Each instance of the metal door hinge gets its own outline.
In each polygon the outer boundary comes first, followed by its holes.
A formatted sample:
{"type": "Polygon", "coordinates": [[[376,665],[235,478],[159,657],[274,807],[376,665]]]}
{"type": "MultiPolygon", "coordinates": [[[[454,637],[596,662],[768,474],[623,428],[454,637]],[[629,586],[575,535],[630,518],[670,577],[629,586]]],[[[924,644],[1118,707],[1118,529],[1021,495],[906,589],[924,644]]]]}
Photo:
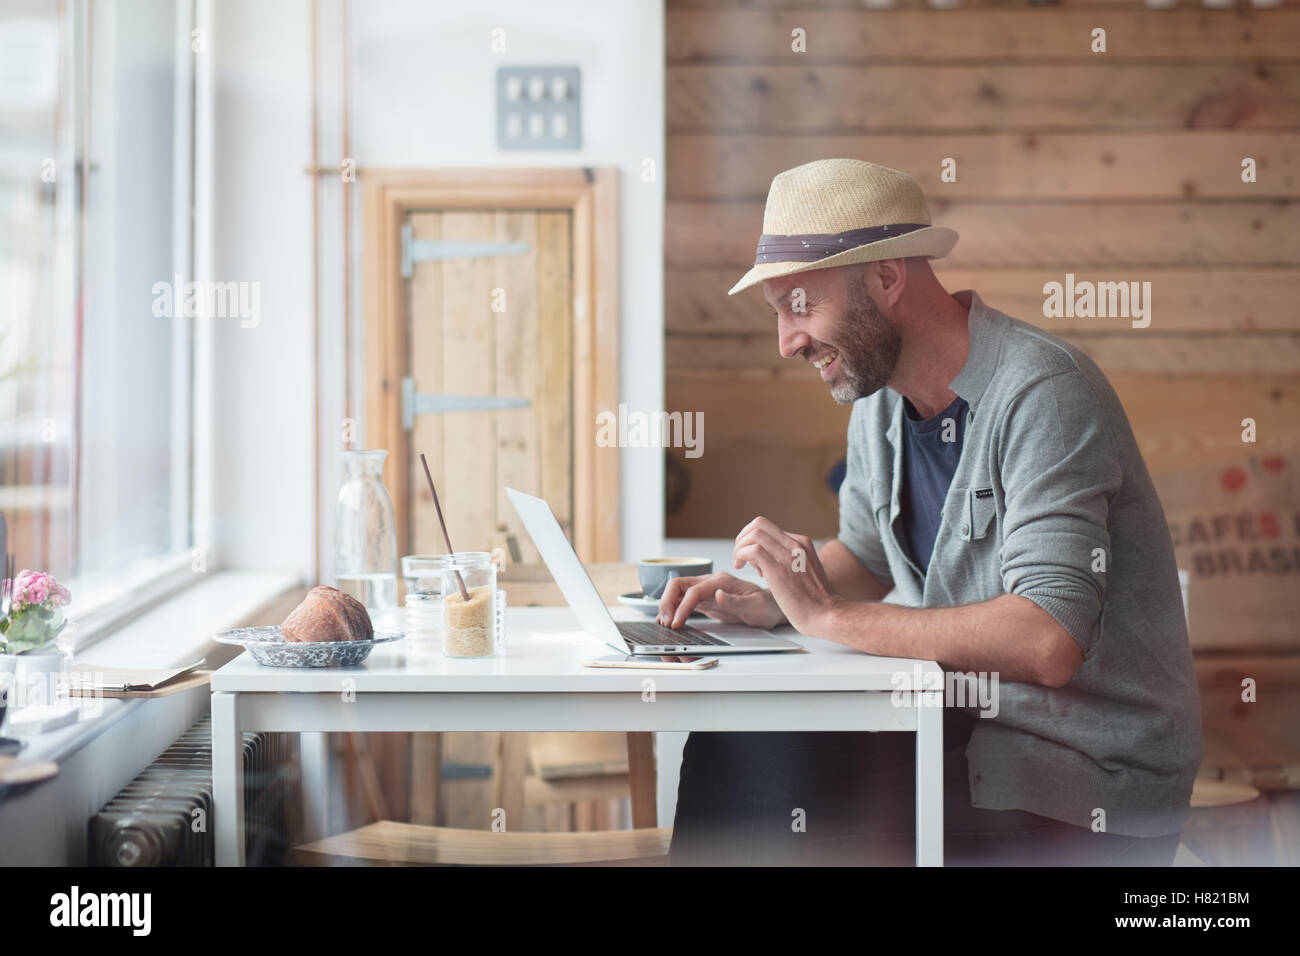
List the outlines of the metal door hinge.
{"type": "Polygon", "coordinates": [[[413,429],[415,416],[421,414],[467,411],[494,410],[531,407],[531,400],[526,398],[468,395],[417,393],[413,377],[407,376],[402,379],[402,414],[403,428],[408,431],[413,429]]]}
{"type": "Polygon", "coordinates": [[[514,255],[526,255],[532,250],[528,242],[518,241],[514,242],[418,239],[413,238],[411,225],[407,222],[401,226],[401,276],[409,279],[413,274],[413,266],[417,262],[514,255]]]}

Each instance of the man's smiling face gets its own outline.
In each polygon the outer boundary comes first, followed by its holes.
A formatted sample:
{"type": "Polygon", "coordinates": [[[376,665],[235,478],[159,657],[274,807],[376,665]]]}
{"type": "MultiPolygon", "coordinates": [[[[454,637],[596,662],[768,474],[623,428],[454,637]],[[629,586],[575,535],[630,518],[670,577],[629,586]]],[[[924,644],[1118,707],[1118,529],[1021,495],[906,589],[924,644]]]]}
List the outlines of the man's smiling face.
{"type": "Polygon", "coordinates": [[[887,384],[897,364],[902,340],[894,323],[882,313],[868,292],[865,266],[857,265],[810,271],[763,281],[764,296],[777,318],[780,355],[786,358],[798,356],[813,364],[830,387],[831,398],[844,405],[871,394],[887,384]]]}

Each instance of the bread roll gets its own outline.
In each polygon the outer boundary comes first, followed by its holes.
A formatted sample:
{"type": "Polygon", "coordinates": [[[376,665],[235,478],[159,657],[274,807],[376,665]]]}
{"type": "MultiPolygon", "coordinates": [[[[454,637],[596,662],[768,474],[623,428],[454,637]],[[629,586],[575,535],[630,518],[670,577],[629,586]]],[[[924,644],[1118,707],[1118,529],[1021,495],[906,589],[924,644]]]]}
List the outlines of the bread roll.
{"type": "Polygon", "coordinates": [[[290,613],[281,626],[282,634],[287,642],[330,642],[372,639],[373,626],[366,608],[356,599],[332,587],[322,585],[313,588],[301,604],[290,613]]]}

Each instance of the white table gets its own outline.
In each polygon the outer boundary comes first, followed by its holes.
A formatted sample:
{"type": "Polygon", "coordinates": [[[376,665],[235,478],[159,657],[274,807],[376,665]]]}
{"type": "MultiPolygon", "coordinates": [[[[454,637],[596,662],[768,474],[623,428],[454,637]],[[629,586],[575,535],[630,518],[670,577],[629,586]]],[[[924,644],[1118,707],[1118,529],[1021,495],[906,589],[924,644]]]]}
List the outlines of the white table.
{"type": "MultiPolygon", "coordinates": [[[[259,665],[245,652],[212,675],[214,826],[217,865],[244,864],[242,732],[667,731],[903,731],[916,733],[916,853],[918,865],[943,865],[942,671],[936,663],[872,656],[782,629],[807,652],[723,656],[717,668],[694,672],[582,668],[580,662],[612,651],[577,629],[569,608],[511,608],[507,610],[507,654],[491,660],[465,661],[407,652],[405,640],[377,647],[362,667],[349,669],[276,668],[259,665]]],[[[611,609],[618,619],[640,619],[638,613],[622,607],[611,609]]]]}

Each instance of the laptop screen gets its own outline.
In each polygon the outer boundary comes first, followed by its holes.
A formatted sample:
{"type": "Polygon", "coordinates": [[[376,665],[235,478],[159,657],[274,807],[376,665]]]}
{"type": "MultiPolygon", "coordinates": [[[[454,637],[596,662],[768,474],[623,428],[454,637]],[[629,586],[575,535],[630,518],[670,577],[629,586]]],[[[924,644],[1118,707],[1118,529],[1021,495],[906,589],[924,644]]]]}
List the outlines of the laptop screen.
{"type": "Polygon", "coordinates": [[[542,558],[584,631],[614,647],[623,650],[629,649],[608,610],[547,502],[542,499],[506,487],[507,494],[533,540],[542,558]]]}

